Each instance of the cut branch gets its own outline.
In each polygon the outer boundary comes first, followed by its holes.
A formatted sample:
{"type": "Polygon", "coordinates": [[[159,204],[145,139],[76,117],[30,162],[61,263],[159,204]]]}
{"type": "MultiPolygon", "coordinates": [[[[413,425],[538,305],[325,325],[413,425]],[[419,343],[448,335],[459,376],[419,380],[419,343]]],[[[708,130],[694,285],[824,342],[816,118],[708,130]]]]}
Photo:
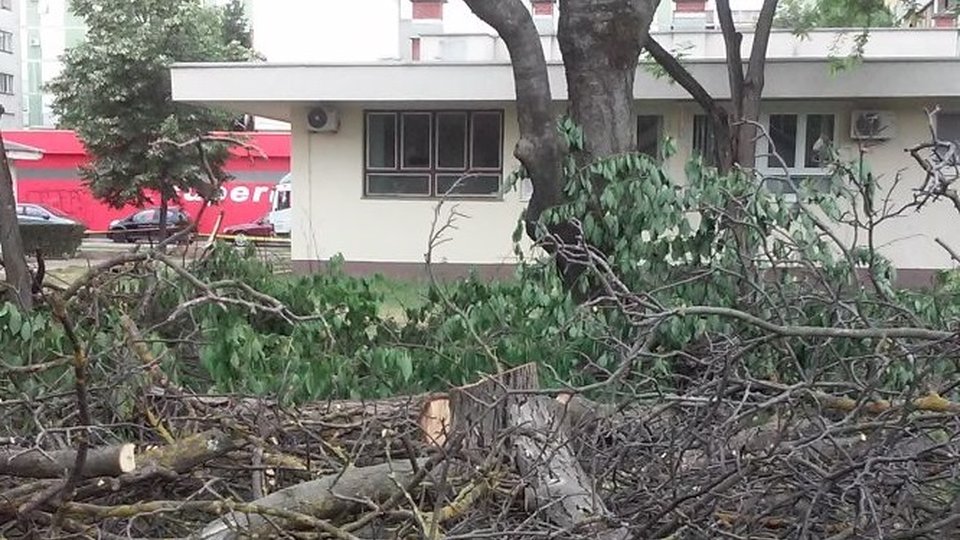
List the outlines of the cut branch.
{"type": "MultiPolygon", "coordinates": [[[[319,479],[302,483],[280,490],[254,502],[253,507],[282,510],[304,514],[323,520],[331,519],[335,517],[360,513],[369,508],[360,501],[366,500],[375,503],[382,503],[399,493],[402,485],[408,484],[416,472],[409,460],[359,468],[349,468],[342,473],[329,475],[319,479]]],[[[262,515],[237,513],[212,522],[196,538],[204,540],[232,540],[240,537],[239,531],[253,532],[268,524],[262,515]]],[[[417,469],[426,465],[426,460],[417,460],[417,469]]]]}
{"type": "MultiPolygon", "coordinates": [[[[62,478],[77,462],[77,450],[69,449],[65,450],[47,451],[34,448],[32,449],[5,449],[0,452],[0,475],[35,478],[62,478]]],[[[85,478],[101,476],[116,476],[133,471],[136,466],[134,444],[123,444],[117,446],[89,449],[80,471],[80,476],[85,478]]]]}

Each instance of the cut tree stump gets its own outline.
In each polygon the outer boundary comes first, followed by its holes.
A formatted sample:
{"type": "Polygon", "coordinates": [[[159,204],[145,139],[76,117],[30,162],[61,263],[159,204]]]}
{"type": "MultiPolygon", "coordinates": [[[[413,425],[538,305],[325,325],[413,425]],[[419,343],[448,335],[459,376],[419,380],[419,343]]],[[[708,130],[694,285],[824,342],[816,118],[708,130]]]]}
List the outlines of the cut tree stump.
{"type": "MultiPolygon", "coordinates": [[[[35,449],[6,449],[0,452],[0,475],[35,478],[62,478],[75,465],[77,452],[73,449],[50,451],[35,449]]],[[[81,471],[81,477],[116,476],[133,471],[136,467],[135,447],[132,443],[113,446],[89,449],[81,471]]]]}
{"type": "Polygon", "coordinates": [[[629,531],[624,527],[610,524],[616,521],[596,493],[591,480],[583,469],[569,443],[569,422],[562,413],[564,406],[556,400],[536,394],[539,382],[536,363],[529,363],[468,386],[450,391],[450,408],[454,435],[464,433],[464,450],[480,450],[485,456],[501,447],[512,453],[523,480],[528,483],[528,494],[532,495],[533,510],[540,512],[557,526],[606,540],[621,540],[629,537],[629,531]]]}

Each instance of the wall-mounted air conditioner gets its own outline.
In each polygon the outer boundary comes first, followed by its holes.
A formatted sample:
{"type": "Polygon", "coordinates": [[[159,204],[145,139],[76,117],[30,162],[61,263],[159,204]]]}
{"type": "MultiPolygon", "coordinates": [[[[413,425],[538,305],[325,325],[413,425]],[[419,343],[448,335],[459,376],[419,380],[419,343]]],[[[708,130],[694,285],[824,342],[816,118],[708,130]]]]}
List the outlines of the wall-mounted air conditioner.
{"type": "Polygon", "coordinates": [[[852,112],[851,119],[851,138],[855,140],[888,140],[896,137],[896,118],[894,113],[889,111],[867,110],[858,110],[852,112]]]}
{"type": "Polygon", "coordinates": [[[337,111],[328,107],[315,107],[308,112],[307,121],[310,132],[329,133],[338,131],[340,123],[339,115],[337,111]]]}

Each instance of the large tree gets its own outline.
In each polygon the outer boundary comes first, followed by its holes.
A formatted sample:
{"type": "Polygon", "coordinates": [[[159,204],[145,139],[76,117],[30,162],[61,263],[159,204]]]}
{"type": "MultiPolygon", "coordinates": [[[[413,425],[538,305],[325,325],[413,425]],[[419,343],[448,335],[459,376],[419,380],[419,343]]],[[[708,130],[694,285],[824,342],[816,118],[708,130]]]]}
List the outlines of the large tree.
{"type": "Polygon", "coordinates": [[[240,45],[248,49],[253,49],[253,39],[252,30],[245,12],[245,8],[243,0],[232,0],[223,6],[222,13],[224,37],[227,43],[235,42],[240,45]]]}
{"type": "Polygon", "coordinates": [[[179,190],[196,189],[202,196],[216,196],[209,180],[222,181],[226,177],[222,167],[228,154],[225,145],[176,145],[163,142],[190,140],[209,132],[234,128],[232,116],[172,101],[169,68],[173,62],[236,61],[253,57],[249,47],[237,37],[238,19],[234,10],[204,6],[197,0],[73,0],[72,10],[87,22],[87,40],[65,53],[63,73],[49,85],[55,98],[53,106],[64,128],[75,129],[91,157],[91,163],[81,171],[95,196],[116,207],[159,202],[161,209],[160,236],[165,236],[166,205],[177,200],[179,190]]]}
{"type": "MultiPolygon", "coordinates": [[[[742,31],[735,24],[729,0],[716,0],[716,13],[723,36],[731,99],[721,101],[709,93],[673,54],[663,48],[648,32],[659,0],[559,0],[559,22],[557,36],[563,57],[568,93],[568,112],[584,133],[585,148],[581,158],[597,159],[633,150],[635,145],[634,100],[634,81],[639,57],[644,47],[667,75],[683,87],[707,114],[715,136],[715,161],[723,173],[738,166],[749,169],[755,166],[757,133],[755,122],[759,119],[769,39],[778,9],[778,0],[764,0],[754,27],[752,45],[747,59],[742,58],[742,31]]],[[[562,202],[562,182],[559,157],[563,150],[557,136],[546,63],[535,24],[521,0],[465,0],[470,9],[498,32],[508,48],[513,66],[521,137],[515,152],[535,188],[527,212],[528,232],[544,210],[562,202]]],[[[883,21],[884,4],[871,0],[817,0],[833,6],[829,20],[873,21],[867,14],[881,13],[876,20],[883,21]]]]}

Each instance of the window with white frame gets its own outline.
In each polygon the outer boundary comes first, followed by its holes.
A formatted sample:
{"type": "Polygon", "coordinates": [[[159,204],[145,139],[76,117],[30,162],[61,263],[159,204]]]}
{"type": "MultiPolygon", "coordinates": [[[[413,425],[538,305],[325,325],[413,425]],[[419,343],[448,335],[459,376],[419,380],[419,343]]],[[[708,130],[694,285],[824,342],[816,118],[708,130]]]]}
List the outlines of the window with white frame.
{"type": "Polygon", "coordinates": [[[365,115],[365,168],[364,195],[370,197],[401,198],[441,197],[445,196],[491,198],[500,197],[502,176],[503,118],[502,111],[445,111],[367,111],[365,115]]]}
{"type": "Polygon", "coordinates": [[[5,73],[0,73],[0,94],[14,94],[14,79],[13,75],[5,73]]]}
{"type": "Polygon", "coordinates": [[[814,183],[817,189],[826,189],[829,182],[829,162],[836,138],[836,115],[829,113],[772,113],[763,117],[762,121],[768,137],[760,139],[757,148],[758,154],[767,154],[758,159],[758,167],[767,177],[766,185],[774,192],[789,193],[795,192],[795,184],[799,182],[814,183]],[[788,173],[792,182],[787,182],[785,177],[788,173]]]}
{"type": "Polygon", "coordinates": [[[769,136],[765,145],[762,141],[758,149],[762,153],[769,154],[761,165],[769,172],[773,172],[786,170],[792,173],[809,174],[825,174],[829,163],[830,151],[834,145],[836,129],[836,118],[834,114],[786,113],[766,115],[763,122],[769,136]]]}
{"type": "Polygon", "coordinates": [[[14,41],[14,34],[10,32],[6,31],[0,30],[0,52],[13,53],[14,41]]]}

